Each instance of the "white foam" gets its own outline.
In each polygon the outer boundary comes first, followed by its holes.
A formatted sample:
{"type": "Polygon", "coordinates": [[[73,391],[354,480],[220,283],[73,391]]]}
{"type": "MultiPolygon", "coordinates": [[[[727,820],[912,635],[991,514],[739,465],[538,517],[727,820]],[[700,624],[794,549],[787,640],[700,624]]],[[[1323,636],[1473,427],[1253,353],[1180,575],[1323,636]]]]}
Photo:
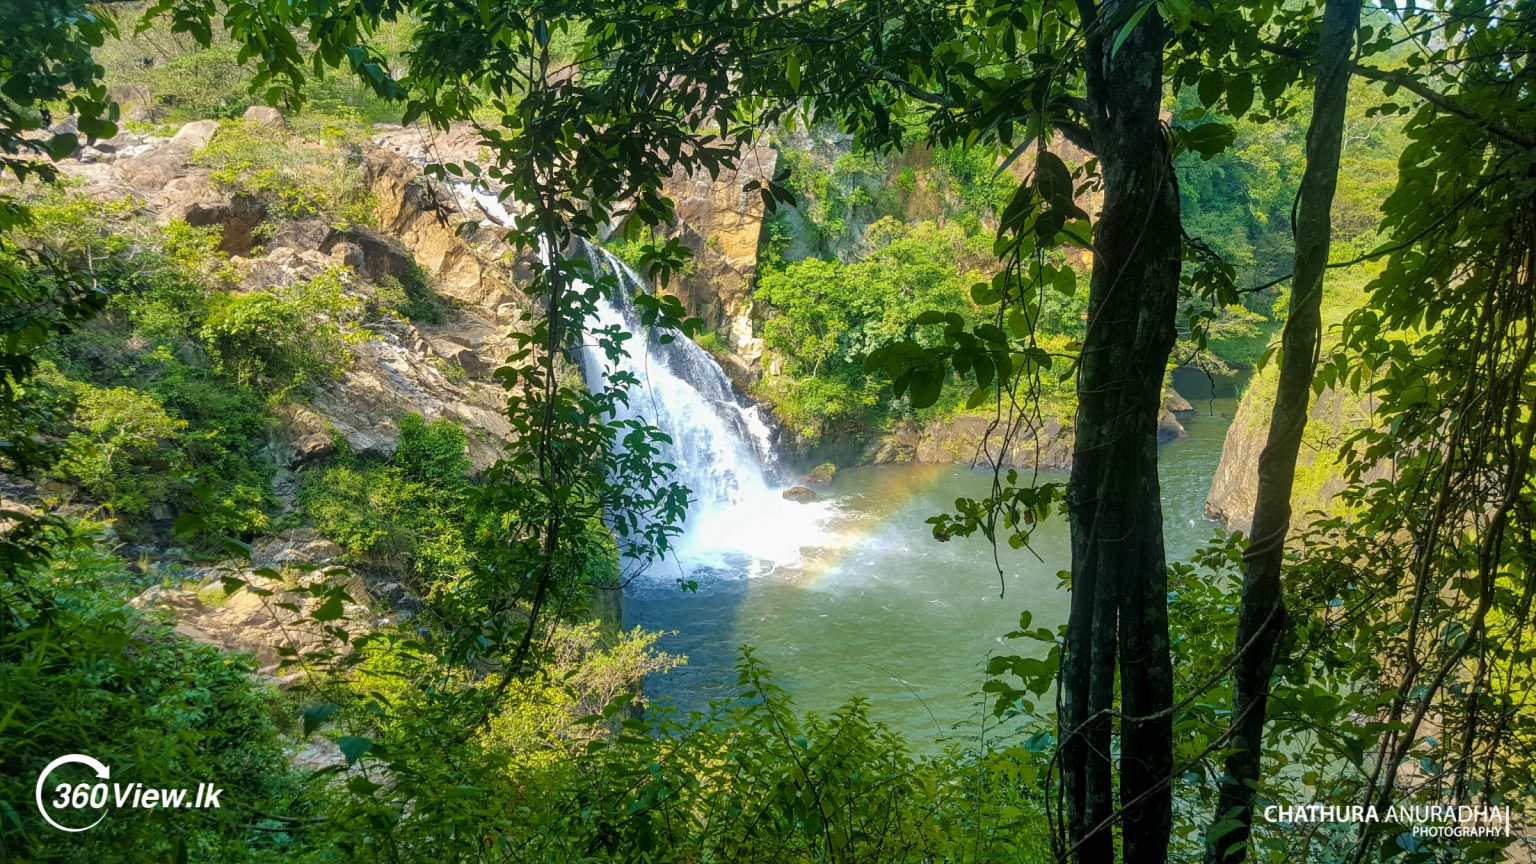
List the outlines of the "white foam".
{"type": "MultiPolygon", "coordinates": [[[[676,547],[676,560],[691,579],[695,571],[733,571],[751,576],[798,563],[807,550],[836,545],[837,536],[830,526],[837,512],[834,504],[824,501],[798,503],[782,498],[783,478],[777,476],[776,432],[763,407],[739,395],[713,356],[679,333],[666,343],[642,323],[631,297],[644,286],[638,274],[606,251],[589,246],[586,250],[594,267],[606,267],[618,277],[619,291],[597,301],[595,313],[584,323],[587,330],[616,327],[632,336],[625,343],[627,355],[611,363],[591,337],[578,351],[588,386],[594,390],[605,386],[610,375],[627,371],[641,383],[629,391],[629,405],[614,419],[643,421],[671,437],[662,457],[676,466],[675,478],[692,490],[695,501],[676,547]]],[[[465,187],[488,216],[506,226],[513,225],[517,215],[492,193],[465,187]]],[[[658,578],[672,579],[677,574],[668,566],[652,568],[658,578]]]]}

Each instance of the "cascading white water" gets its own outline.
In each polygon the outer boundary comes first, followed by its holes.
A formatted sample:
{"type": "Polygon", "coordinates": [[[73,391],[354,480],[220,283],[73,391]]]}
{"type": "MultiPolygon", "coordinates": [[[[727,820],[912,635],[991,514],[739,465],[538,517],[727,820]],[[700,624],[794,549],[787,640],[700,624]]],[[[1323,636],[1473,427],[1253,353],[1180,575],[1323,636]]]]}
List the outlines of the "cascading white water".
{"type": "Polygon", "coordinates": [[[635,273],[608,252],[589,245],[584,249],[596,272],[615,273],[619,287],[612,297],[598,299],[596,314],[584,323],[588,332],[607,327],[632,334],[625,344],[627,354],[611,365],[601,349],[590,339],[578,350],[588,386],[599,386],[616,372],[629,372],[641,383],[629,392],[629,405],[616,419],[640,419],[668,434],[673,440],[665,450],[667,459],[676,466],[676,479],[691,488],[702,508],[730,507],[773,492],[773,433],[759,406],[738,395],[716,360],[681,333],[665,344],[654,330],[643,325],[631,297],[643,287],[635,273]]]}
{"type": "MultiPolygon", "coordinates": [[[[583,248],[596,271],[616,274],[618,287],[612,296],[598,299],[595,313],[584,324],[586,331],[615,327],[632,335],[625,343],[626,354],[613,364],[590,338],[578,349],[582,370],[590,389],[601,388],[614,373],[630,372],[640,384],[630,389],[628,405],[615,420],[640,420],[670,436],[671,444],[663,448],[663,459],[677,467],[674,478],[691,489],[696,500],[678,547],[680,562],[689,567],[731,568],[749,574],[796,559],[803,548],[822,545],[826,538],[823,526],[830,509],[825,503],[802,504],[783,500],[774,443],[776,432],[761,406],[737,393],[715,358],[680,333],[666,343],[641,320],[632,298],[644,286],[639,276],[618,258],[587,243],[583,248]]],[[[470,190],[484,212],[508,227],[516,220],[493,194],[470,190]]]]}

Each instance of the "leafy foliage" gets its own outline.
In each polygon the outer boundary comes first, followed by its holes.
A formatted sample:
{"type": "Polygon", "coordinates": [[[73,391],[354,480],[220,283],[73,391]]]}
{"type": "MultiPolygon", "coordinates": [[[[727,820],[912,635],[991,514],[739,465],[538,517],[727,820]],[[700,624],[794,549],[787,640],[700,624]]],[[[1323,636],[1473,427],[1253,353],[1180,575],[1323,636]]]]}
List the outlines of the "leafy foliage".
{"type": "Polygon", "coordinates": [[[361,180],[356,162],[345,151],[309,146],[293,146],[260,125],[240,119],[222,122],[211,141],[194,155],[197,161],[211,169],[210,179],[231,191],[263,202],[274,216],[284,219],[326,218],[340,225],[369,223],[373,206],[361,180]]]}
{"type": "Polygon", "coordinates": [[[345,268],[333,267],[307,280],[262,293],[220,295],[213,300],[198,334],[214,359],[215,369],[244,387],[264,383],[276,385],[279,394],[341,375],[351,362],[350,347],[372,337],[360,326],[361,300],[347,291],[345,268]]]}

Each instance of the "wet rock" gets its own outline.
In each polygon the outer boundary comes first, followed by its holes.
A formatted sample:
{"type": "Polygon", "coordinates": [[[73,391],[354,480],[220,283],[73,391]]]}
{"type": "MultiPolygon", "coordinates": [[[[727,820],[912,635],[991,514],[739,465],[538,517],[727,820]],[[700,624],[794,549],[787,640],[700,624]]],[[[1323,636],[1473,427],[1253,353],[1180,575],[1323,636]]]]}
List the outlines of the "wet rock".
{"type": "Polygon", "coordinates": [[[805,486],[797,486],[790,486],[782,492],[782,497],[787,500],[799,503],[809,503],[815,501],[818,497],[815,491],[805,486]]]}
{"type": "Polygon", "coordinates": [[[1187,432],[1172,411],[1165,407],[1159,411],[1157,430],[1157,437],[1160,443],[1187,437],[1187,432]]]}
{"type": "Polygon", "coordinates": [[[1165,389],[1163,406],[1165,410],[1177,414],[1185,414],[1195,412],[1195,406],[1173,388],[1169,387],[1165,389]]]}
{"type": "Polygon", "coordinates": [[[830,462],[826,462],[818,465],[809,472],[804,479],[806,483],[824,485],[831,482],[835,476],[838,470],[836,465],[830,462]]]}

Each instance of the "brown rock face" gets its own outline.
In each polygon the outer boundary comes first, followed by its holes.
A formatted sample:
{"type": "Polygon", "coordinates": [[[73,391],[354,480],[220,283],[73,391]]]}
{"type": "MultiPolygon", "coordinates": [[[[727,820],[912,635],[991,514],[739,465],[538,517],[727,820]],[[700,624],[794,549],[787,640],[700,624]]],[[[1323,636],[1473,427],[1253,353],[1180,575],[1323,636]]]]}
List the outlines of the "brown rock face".
{"type": "Polygon", "coordinates": [[[405,158],[389,150],[373,149],[367,152],[363,177],[375,196],[375,216],[381,232],[400,241],[432,279],[438,292],[463,304],[490,310],[507,309],[507,320],[524,305],[524,298],[512,285],[506,274],[465,241],[456,230],[464,221],[457,206],[424,177],[418,167],[405,158]]]}
{"type": "MultiPolygon", "coordinates": [[[[1206,516],[1223,521],[1230,530],[1247,532],[1251,527],[1258,485],[1258,461],[1267,440],[1274,386],[1273,378],[1257,380],[1244,395],[1226,435],[1222,452],[1205,507],[1206,516]]],[[[1369,422],[1376,405],[1373,398],[1362,404],[1326,388],[1313,404],[1297,464],[1297,480],[1292,494],[1293,530],[1309,521],[1313,512],[1326,510],[1347,484],[1335,465],[1317,465],[1317,460],[1337,451],[1338,440],[1369,422]]],[[[1365,480],[1381,479],[1390,475],[1390,466],[1383,463],[1366,472],[1365,480]]]]}
{"type": "Polygon", "coordinates": [[[778,155],[770,147],[760,144],[746,151],[737,166],[712,179],[707,173],[673,176],[664,186],[664,192],[675,202],[676,218],[663,235],[678,240],[693,252],[693,270],[670,285],[692,315],[701,318],[709,329],[725,334],[729,347],[744,361],[744,365],[754,369],[763,349],[754,334],[751,320],[753,280],[764,211],[760,194],[743,188],[752,181],[766,182],[773,176],[778,155]]]}
{"type": "Polygon", "coordinates": [[[980,415],[961,415],[945,421],[931,423],[917,430],[903,424],[873,446],[865,459],[875,464],[906,462],[980,464],[987,463],[988,453],[999,456],[1004,467],[1036,467],[1050,469],[1065,469],[1071,467],[1074,437],[1071,429],[1054,418],[1047,418],[1038,430],[1020,432],[1004,451],[1002,429],[989,430],[993,417],[980,415]]]}
{"type": "Polygon", "coordinates": [[[1159,442],[1165,442],[1182,438],[1188,434],[1173,412],[1167,406],[1159,410],[1157,436],[1159,442]]]}
{"type": "Polygon", "coordinates": [[[286,134],[290,129],[282,114],[278,109],[268,106],[251,106],[243,113],[243,119],[250,123],[256,124],[280,133],[286,134]]]}
{"type": "Polygon", "coordinates": [[[210,184],[205,176],[179,178],[167,184],[158,199],[161,203],[159,217],[162,223],[179,220],[195,227],[216,226],[221,229],[219,250],[234,255],[249,253],[254,244],[253,231],[266,219],[266,207],[259,201],[248,196],[232,194],[210,184]]]}

